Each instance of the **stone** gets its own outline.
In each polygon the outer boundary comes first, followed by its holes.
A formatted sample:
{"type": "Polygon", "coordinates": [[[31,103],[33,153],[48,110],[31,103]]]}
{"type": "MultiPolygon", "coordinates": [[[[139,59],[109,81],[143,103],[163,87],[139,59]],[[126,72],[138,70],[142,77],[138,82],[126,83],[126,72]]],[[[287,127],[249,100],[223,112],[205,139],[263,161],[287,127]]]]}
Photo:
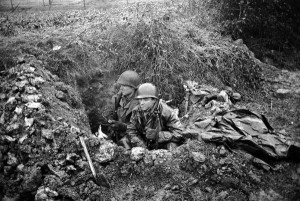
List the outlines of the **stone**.
{"type": "Polygon", "coordinates": [[[20,115],[22,113],[23,109],[20,107],[16,107],[14,111],[16,114],[20,115]]]}
{"type": "Polygon", "coordinates": [[[15,97],[11,97],[7,100],[6,104],[12,104],[16,102],[16,98],[15,97]]]}
{"type": "Polygon", "coordinates": [[[19,172],[23,172],[23,170],[25,166],[23,164],[19,164],[17,167],[17,169],[19,172]]]}
{"type": "Polygon", "coordinates": [[[145,165],[152,166],[154,165],[154,162],[151,154],[146,153],[143,159],[143,160],[145,164],[145,165]]]}
{"type": "Polygon", "coordinates": [[[42,95],[40,94],[36,94],[32,95],[22,95],[22,101],[27,103],[30,102],[37,102],[41,101],[41,99],[42,95]]]}
{"type": "Polygon", "coordinates": [[[220,146],[222,147],[220,148],[219,153],[221,157],[225,157],[227,152],[224,146],[220,146]]]}
{"type": "Polygon", "coordinates": [[[30,79],[30,83],[34,86],[37,86],[45,82],[45,80],[41,77],[36,77],[32,79],[30,79]]]}
{"type": "Polygon", "coordinates": [[[33,125],[34,119],[35,118],[29,118],[25,117],[25,127],[31,127],[33,125]]]}
{"type": "Polygon", "coordinates": [[[169,162],[173,160],[173,157],[172,153],[167,150],[161,149],[159,150],[155,150],[151,151],[152,158],[154,159],[154,165],[156,165],[165,163],[169,162]]]}
{"type": "Polygon", "coordinates": [[[252,192],[249,197],[249,201],[274,201],[283,200],[283,197],[274,191],[273,189],[269,189],[268,191],[261,190],[256,192],[252,192]]]}
{"type": "Polygon", "coordinates": [[[8,157],[7,164],[11,166],[16,166],[18,164],[18,160],[15,155],[15,154],[8,152],[8,157]]]}
{"type": "Polygon", "coordinates": [[[62,101],[66,101],[66,94],[65,93],[61,91],[57,91],[55,95],[56,97],[62,101]]]}
{"type": "Polygon", "coordinates": [[[29,108],[34,109],[38,109],[42,108],[42,104],[37,102],[29,102],[31,103],[27,103],[26,106],[29,108]]]}
{"type": "Polygon", "coordinates": [[[192,152],[191,155],[194,160],[194,161],[202,163],[205,162],[206,158],[205,155],[200,152],[192,152]]]}
{"type": "Polygon", "coordinates": [[[54,137],[52,130],[48,129],[43,129],[41,130],[42,134],[42,135],[44,138],[52,140],[54,137]]]}
{"type": "Polygon", "coordinates": [[[209,187],[206,187],[205,190],[209,193],[213,192],[211,191],[213,190],[209,187]]]}
{"type": "Polygon", "coordinates": [[[256,183],[260,183],[261,181],[261,179],[255,174],[254,174],[251,170],[248,174],[252,180],[256,183]]]}
{"type": "Polygon", "coordinates": [[[243,43],[243,39],[238,39],[233,42],[238,45],[242,45],[243,43]]]}
{"type": "Polygon", "coordinates": [[[276,97],[283,99],[286,98],[290,97],[292,94],[292,90],[286,89],[279,88],[281,89],[277,89],[276,92],[276,97]]]}
{"type": "Polygon", "coordinates": [[[270,171],[271,168],[270,165],[269,165],[263,161],[257,158],[254,158],[253,160],[253,164],[260,168],[264,169],[266,171],[270,171]]]}
{"type": "Polygon", "coordinates": [[[222,191],[216,196],[215,200],[225,200],[225,198],[230,194],[226,191],[222,191]]]}
{"type": "Polygon", "coordinates": [[[6,94],[0,93],[0,100],[2,100],[6,98],[6,94]]]}
{"type": "Polygon", "coordinates": [[[26,86],[25,88],[25,92],[29,94],[31,94],[36,93],[37,89],[35,87],[31,86],[26,86]]]}
{"type": "Polygon", "coordinates": [[[133,147],[131,151],[131,155],[130,156],[131,160],[138,161],[142,159],[143,159],[144,156],[146,152],[146,149],[141,147],[133,147]]]}
{"type": "Polygon", "coordinates": [[[116,155],[115,153],[116,145],[112,143],[108,142],[107,142],[103,144],[102,144],[95,155],[95,160],[100,163],[105,163],[114,160],[114,159],[116,155]]]}

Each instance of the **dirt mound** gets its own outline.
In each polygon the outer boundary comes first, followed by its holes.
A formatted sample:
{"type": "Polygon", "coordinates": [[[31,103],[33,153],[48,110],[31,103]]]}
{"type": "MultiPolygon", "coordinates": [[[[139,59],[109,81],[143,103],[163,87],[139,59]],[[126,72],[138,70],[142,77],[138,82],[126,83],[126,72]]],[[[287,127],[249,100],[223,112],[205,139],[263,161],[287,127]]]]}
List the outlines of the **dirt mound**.
{"type": "Polygon", "coordinates": [[[263,200],[267,198],[271,200],[282,200],[295,199],[299,194],[295,182],[299,182],[299,177],[285,177],[292,170],[297,169],[296,164],[276,164],[274,168],[266,168],[251,156],[241,152],[232,152],[223,146],[217,146],[197,140],[187,139],[186,143],[174,151],[160,150],[149,151],[141,148],[137,148],[127,151],[111,142],[103,139],[99,139],[91,134],[86,114],[79,95],[73,88],[61,82],[59,78],[45,69],[42,62],[31,56],[26,56],[19,60],[19,64],[7,71],[1,71],[0,98],[1,102],[0,119],[0,158],[1,162],[0,171],[1,200],[130,200],[257,200],[263,200]],[[110,183],[110,189],[97,185],[93,177],[79,140],[78,136],[84,136],[94,165],[98,174],[103,173],[110,183]],[[275,181],[276,177],[281,179],[275,181]],[[293,185],[286,185],[292,182],[293,185]]]}
{"type": "Polygon", "coordinates": [[[42,62],[37,60],[33,57],[28,56],[20,60],[18,65],[8,71],[1,71],[1,116],[0,120],[1,142],[1,187],[3,196],[13,197],[18,196],[21,198],[26,197],[30,200],[32,200],[37,189],[43,182],[45,176],[49,171],[59,175],[61,169],[70,172],[77,170],[71,165],[66,163],[66,159],[70,154],[74,157],[74,153],[81,149],[77,137],[80,134],[89,134],[90,130],[87,117],[84,110],[80,97],[74,89],[60,81],[58,77],[53,75],[48,71],[43,68],[42,62]]]}

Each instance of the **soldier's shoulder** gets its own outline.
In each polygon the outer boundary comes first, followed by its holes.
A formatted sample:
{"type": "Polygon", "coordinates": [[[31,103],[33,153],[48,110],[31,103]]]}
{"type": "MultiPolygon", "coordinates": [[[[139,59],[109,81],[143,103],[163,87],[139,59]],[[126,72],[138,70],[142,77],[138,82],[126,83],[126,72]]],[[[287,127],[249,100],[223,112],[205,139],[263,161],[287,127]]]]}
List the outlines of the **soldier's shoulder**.
{"type": "Polygon", "coordinates": [[[167,105],[166,101],[162,100],[161,99],[160,103],[162,110],[162,115],[171,115],[174,111],[173,107],[172,109],[169,105],[167,105]]]}
{"type": "Polygon", "coordinates": [[[133,107],[132,111],[134,112],[138,111],[138,107],[140,106],[137,105],[133,107]]]}

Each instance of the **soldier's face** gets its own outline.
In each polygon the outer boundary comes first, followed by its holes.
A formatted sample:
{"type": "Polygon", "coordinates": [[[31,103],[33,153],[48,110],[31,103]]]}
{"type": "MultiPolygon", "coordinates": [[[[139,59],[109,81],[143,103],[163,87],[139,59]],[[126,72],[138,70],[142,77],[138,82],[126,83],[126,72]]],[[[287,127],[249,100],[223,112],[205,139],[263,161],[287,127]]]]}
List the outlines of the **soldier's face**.
{"type": "Polygon", "coordinates": [[[144,111],[148,109],[152,108],[155,102],[155,99],[151,98],[142,98],[140,99],[139,100],[139,104],[142,110],[144,110],[144,111]]]}
{"type": "Polygon", "coordinates": [[[126,85],[121,85],[120,88],[120,92],[124,95],[122,96],[127,96],[132,94],[133,92],[134,94],[134,88],[131,87],[126,85]]]}

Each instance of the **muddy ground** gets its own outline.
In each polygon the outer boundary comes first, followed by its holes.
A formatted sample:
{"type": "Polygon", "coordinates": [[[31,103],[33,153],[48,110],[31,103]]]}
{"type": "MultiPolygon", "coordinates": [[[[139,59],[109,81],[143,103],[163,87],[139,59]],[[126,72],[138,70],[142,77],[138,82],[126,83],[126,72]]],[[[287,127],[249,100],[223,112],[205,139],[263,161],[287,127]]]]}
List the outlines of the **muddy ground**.
{"type": "MultiPolygon", "coordinates": [[[[269,165],[264,165],[251,155],[240,150],[233,150],[221,144],[207,143],[194,136],[186,137],[184,144],[174,151],[135,149],[128,151],[107,140],[97,138],[95,134],[107,111],[110,98],[116,90],[114,84],[119,74],[109,69],[109,64],[90,63],[93,65],[102,68],[91,75],[72,74],[74,69],[86,62],[81,54],[76,55],[79,65],[75,66],[74,58],[55,50],[59,48],[72,54],[77,51],[86,48],[79,39],[81,32],[76,33],[82,24],[75,11],[70,15],[70,19],[62,20],[54,14],[48,21],[36,21],[36,16],[27,22],[16,22],[18,28],[11,27],[4,22],[8,31],[13,31],[12,35],[1,37],[1,50],[0,81],[0,199],[5,201],[12,200],[162,200],[270,200],[300,200],[300,169],[299,158],[287,158],[283,160],[275,160],[269,165]],[[98,175],[104,175],[108,182],[108,187],[95,180],[93,176],[79,138],[83,137],[98,175]],[[72,27],[73,21],[79,21],[78,27],[72,27]],[[78,35],[72,39],[73,32],[78,35]]],[[[242,94],[242,101],[236,104],[236,107],[245,108],[265,115],[276,132],[294,139],[295,142],[300,142],[300,90],[300,73],[281,70],[256,60],[257,64],[263,69],[262,92],[255,94],[242,94]]],[[[95,18],[86,17],[90,22],[95,18]]],[[[92,58],[94,52],[89,51],[92,58]]],[[[88,13],[93,16],[95,11],[88,13]]]]}
{"type": "MultiPolygon", "coordinates": [[[[291,161],[276,161],[271,168],[260,166],[251,155],[241,151],[232,152],[224,147],[205,143],[200,140],[186,139],[186,143],[173,152],[165,150],[148,151],[141,149],[135,149],[131,152],[104,140],[99,139],[92,135],[80,94],[76,90],[60,81],[58,77],[52,74],[43,67],[42,62],[31,56],[21,57],[18,65],[8,71],[1,74],[1,168],[1,190],[2,200],[150,200],[298,200],[300,179],[299,174],[299,163],[291,161]],[[78,136],[85,136],[88,147],[98,174],[104,174],[110,184],[111,188],[98,186],[94,180],[84,154],[78,136]]],[[[96,99],[105,101],[106,97],[98,98],[106,91],[111,93],[111,90],[103,90],[103,86],[98,83],[99,95],[93,87],[82,93],[83,100],[89,107],[88,100],[93,101],[97,93],[96,99]]],[[[285,71],[280,73],[276,80],[283,76],[298,77],[285,71]]],[[[295,94],[288,97],[289,102],[294,98],[295,94]]],[[[294,79],[285,79],[285,82],[293,82],[294,79]]],[[[282,88],[287,85],[281,83],[282,88]]]]}

